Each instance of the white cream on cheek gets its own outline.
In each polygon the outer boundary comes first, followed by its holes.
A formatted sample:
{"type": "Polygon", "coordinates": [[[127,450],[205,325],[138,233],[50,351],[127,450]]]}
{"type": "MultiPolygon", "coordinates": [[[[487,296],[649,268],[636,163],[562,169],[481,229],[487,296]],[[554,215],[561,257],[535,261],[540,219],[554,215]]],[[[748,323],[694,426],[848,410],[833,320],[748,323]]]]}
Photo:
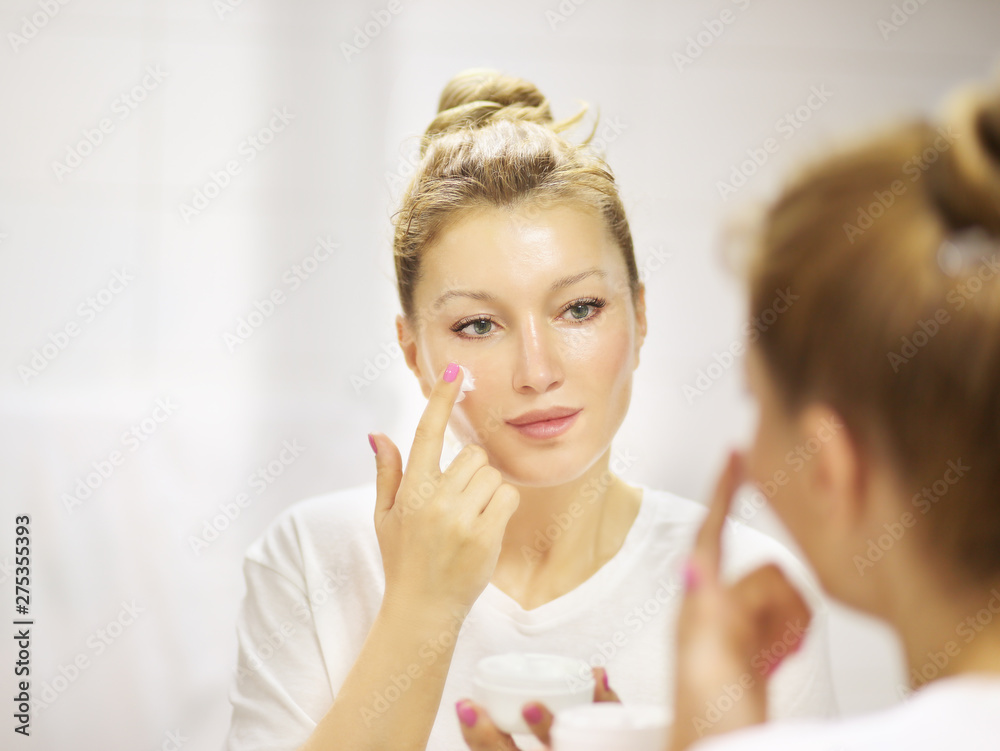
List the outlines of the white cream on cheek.
{"type": "Polygon", "coordinates": [[[463,373],[463,378],[460,393],[456,399],[456,403],[463,401],[465,397],[465,393],[475,389],[475,380],[470,370],[465,365],[459,365],[463,373]]]}

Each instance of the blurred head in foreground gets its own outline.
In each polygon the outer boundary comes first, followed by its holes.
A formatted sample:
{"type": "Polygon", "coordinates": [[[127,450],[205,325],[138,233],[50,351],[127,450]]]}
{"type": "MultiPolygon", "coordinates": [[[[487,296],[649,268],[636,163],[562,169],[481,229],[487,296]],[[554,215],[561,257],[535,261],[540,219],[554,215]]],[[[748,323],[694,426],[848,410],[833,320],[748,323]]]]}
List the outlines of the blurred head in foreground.
{"type": "Polygon", "coordinates": [[[749,383],[761,406],[761,419],[747,468],[814,566],[827,591],[843,601],[892,621],[919,602],[942,621],[984,607],[1000,577],[1000,90],[968,88],[954,95],[937,122],[908,122],[825,159],[797,176],[765,213],[747,266],[751,316],[770,311],[751,343],[747,360],[749,383]],[[933,608],[946,600],[957,610],[933,608]]]}

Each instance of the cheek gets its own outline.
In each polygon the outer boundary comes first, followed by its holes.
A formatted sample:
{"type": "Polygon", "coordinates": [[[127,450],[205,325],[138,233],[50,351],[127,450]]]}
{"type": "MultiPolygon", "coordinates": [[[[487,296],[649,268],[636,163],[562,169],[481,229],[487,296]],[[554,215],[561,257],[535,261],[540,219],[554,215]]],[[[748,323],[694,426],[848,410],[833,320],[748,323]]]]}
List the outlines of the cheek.
{"type": "Polygon", "coordinates": [[[500,427],[505,416],[498,405],[505,402],[499,397],[506,382],[506,391],[510,391],[510,377],[490,359],[488,354],[470,354],[465,352],[459,362],[468,369],[474,380],[475,389],[465,392],[464,399],[456,404],[451,417],[451,424],[457,435],[465,442],[474,442],[484,446],[489,442],[489,438],[500,427]]]}
{"type": "Polygon", "coordinates": [[[607,322],[566,332],[561,344],[561,353],[567,377],[608,385],[629,380],[634,369],[633,353],[634,345],[634,333],[630,327],[616,318],[607,322]]]}
{"type": "Polygon", "coordinates": [[[748,478],[760,488],[769,502],[777,508],[789,489],[794,483],[791,468],[785,460],[787,449],[781,434],[765,412],[761,411],[753,442],[746,454],[746,467],[748,478]]]}

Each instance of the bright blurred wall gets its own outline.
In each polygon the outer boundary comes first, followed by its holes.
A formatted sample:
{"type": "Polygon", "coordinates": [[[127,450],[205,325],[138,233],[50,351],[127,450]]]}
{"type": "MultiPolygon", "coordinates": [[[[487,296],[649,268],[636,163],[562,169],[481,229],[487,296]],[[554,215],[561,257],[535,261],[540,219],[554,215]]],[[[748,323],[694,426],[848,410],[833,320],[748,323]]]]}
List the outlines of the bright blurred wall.
{"type": "MultiPolygon", "coordinates": [[[[392,279],[389,218],[443,83],[464,67],[493,66],[532,80],[551,98],[557,117],[573,114],[583,99],[600,110],[599,134],[622,187],[647,288],[650,322],[632,410],[617,440],[630,479],[704,499],[727,446],[745,438],[754,417],[736,361],[696,397],[684,392],[740,334],[743,299],[716,252],[720,221],[738,206],[769,195],[783,171],[843,134],[900,114],[932,110],[955,84],[990,73],[996,60],[1000,5],[989,0],[813,3],[747,0],[677,3],[597,0],[476,4],[446,0],[337,3],[264,0],[4,0],[0,7],[0,266],[0,474],[4,484],[0,544],[3,614],[12,614],[14,515],[32,515],[33,694],[49,705],[35,714],[26,748],[156,749],[185,738],[184,749],[217,749],[228,723],[243,550],[283,508],[306,496],[371,480],[375,471],[365,433],[379,428],[406,450],[424,400],[394,346],[397,304],[392,279]]],[[[853,713],[895,702],[902,677],[898,647],[882,628],[836,608],[833,651],[842,709],[853,713]]],[[[0,638],[0,667],[11,690],[12,643],[0,638]]],[[[752,522],[781,534],[765,511],[752,522]]]]}

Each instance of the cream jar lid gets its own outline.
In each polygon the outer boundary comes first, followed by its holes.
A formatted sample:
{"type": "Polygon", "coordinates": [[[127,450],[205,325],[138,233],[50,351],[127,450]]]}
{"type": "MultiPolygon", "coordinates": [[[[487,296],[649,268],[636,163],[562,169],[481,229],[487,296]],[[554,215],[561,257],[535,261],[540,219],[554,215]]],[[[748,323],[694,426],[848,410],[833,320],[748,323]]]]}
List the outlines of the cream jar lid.
{"type": "Polygon", "coordinates": [[[476,665],[475,682],[481,686],[499,690],[528,691],[539,694],[550,693],[563,693],[587,682],[593,683],[593,676],[589,664],[580,659],[549,654],[533,653],[507,653],[483,658],[476,665]]]}

